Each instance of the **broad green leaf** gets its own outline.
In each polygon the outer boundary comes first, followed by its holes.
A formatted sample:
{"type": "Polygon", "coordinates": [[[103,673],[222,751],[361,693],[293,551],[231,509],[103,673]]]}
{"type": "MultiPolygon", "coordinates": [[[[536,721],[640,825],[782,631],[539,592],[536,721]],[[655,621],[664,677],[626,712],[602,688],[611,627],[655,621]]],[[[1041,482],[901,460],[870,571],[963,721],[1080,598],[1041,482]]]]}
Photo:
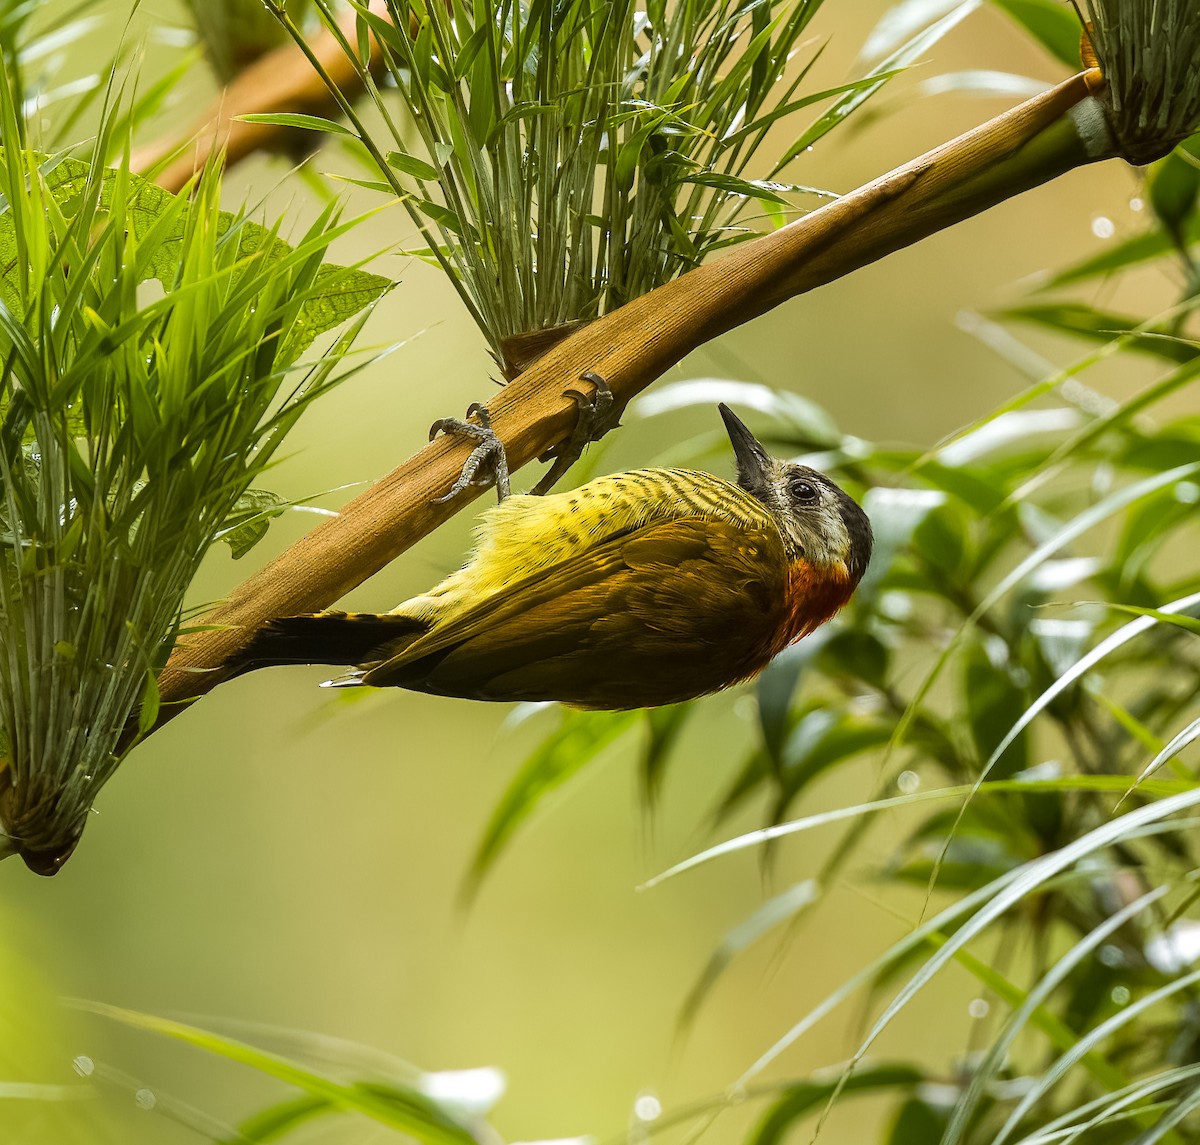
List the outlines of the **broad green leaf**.
{"type": "Polygon", "coordinates": [[[1080,40],[1083,29],[1077,16],[1070,6],[1051,0],[991,0],[994,5],[1004,11],[1026,30],[1052,55],[1069,68],[1077,71],[1080,66],[1080,40]]]}
{"type": "MultiPolygon", "coordinates": [[[[983,643],[973,643],[964,660],[962,702],[968,717],[970,732],[980,759],[987,759],[997,744],[1023,713],[1026,707],[1024,694],[1012,679],[1009,662],[995,663],[989,656],[983,643]]],[[[993,771],[996,778],[1006,778],[1025,769],[1029,757],[1025,737],[1018,736],[997,756],[993,771]]]]}
{"type": "MultiPolygon", "coordinates": [[[[326,263],[317,272],[317,290],[304,302],[289,344],[291,357],[298,356],[318,335],[345,321],[379,298],[391,284],[386,278],[357,269],[326,263]]],[[[127,174],[132,190],[124,215],[131,233],[141,241],[153,235],[157,242],[148,259],[146,278],[157,278],[168,291],[175,285],[180,245],[187,221],[181,213],[166,234],[158,234],[155,223],[172,211],[178,211],[179,203],[170,193],[137,175],[127,174]]],[[[286,257],[293,249],[264,226],[223,211],[219,216],[218,233],[223,235],[236,225],[239,258],[261,255],[268,264],[286,257]]],[[[71,214],[72,200],[82,192],[90,171],[87,162],[61,156],[42,163],[46,189],[65,214],[71,214]]],[[[11,213],[0,213],[0,284],[0,296],[10,310],[19,311],[20,303],[14,280],[17,246],[11,213]]],[[[112,189],[119,172],[104,172],[101,193],[101,206],[111,203],[112,189]]]]}
{"type": "Polygon", "coordinates": [[[1152,164],[1147,175],[1147,189],[1150,206],[1164,227],[1174,236],[1181,236],[1188,219],[1194,214],[1200,189],[1200,136],[1194,136],[1178,146],[1168,155],[1152,164]]]}
{"type": "Polygon", "coordinates": [[[268,490],[253,488],[247,490],[239,497],[218,538],[229,545],[233,559],[240,559],[265,537],[272,519],[280,517],[289,504],[287,500],[268,490]]]}
{"type": "Polygon", "coordinates": [[[939,1139],[947,1123],[947,1110],[942,1106],[936,1106],[920,1096],[911,1096],[902,1104],[887,1134],[886,1145],[927,1145],[939,1139]]]}
{"type": "Polygon", "coordinates": [[[154,671],[147,671],[138,712],[138,724],[139,732],[144,735],[149,732],[156,722],[160,708],[160,692],[154,671]]]}

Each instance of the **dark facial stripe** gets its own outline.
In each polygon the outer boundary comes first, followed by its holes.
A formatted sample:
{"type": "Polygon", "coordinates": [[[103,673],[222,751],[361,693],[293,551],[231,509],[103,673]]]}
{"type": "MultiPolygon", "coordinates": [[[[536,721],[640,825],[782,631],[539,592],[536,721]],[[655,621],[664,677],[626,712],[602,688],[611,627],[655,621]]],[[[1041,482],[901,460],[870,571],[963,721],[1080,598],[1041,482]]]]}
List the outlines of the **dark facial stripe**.
{"type": "Polygon", "coordinates": [[[873,547],[873,534],[869,519],[864,510],[847,494],[838,486],[832,482],[826,483],[836,494],[839,510],[850,540],[850,551],[846,563],[850,573],[856,583],[864,574],[869,563],[873,547]]]}

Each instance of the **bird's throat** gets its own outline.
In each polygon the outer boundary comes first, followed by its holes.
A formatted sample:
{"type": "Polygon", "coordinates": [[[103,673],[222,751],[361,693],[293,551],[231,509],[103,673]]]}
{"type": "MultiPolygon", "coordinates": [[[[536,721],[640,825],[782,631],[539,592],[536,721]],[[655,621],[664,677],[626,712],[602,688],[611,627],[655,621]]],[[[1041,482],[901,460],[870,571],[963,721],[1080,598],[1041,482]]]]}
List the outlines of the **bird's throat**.
{"type": "Polygon", "coordinates": [[[833,565],[816,565],[802,559],[792,562],[789,569],[788,608],[780,649],[810,633],[831,618],[850,600],[857,583],[852,577],[844,563],[833,565]]]}

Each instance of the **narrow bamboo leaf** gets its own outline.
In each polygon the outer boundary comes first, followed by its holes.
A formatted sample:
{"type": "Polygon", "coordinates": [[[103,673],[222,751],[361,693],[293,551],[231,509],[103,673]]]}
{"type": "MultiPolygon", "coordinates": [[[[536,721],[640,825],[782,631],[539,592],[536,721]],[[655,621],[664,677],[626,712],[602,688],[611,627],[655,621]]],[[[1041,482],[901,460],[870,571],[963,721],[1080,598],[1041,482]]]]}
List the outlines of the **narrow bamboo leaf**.
{"type": "Polygon", "coordinates": [[[1153,1008],[1156,1004],[1182,991],[1200,980],[1200,969],[1178,978],[1166,985],[1130,1002],[1126,1007],[1079,1038],[1074,1046],[1062,1053],[1033,1083],[1024,1093],[994,1139],[995,1145],[1002,1145],[1011,1138],[1026,1115],[1034,1109],[1043,1095],[1065,1077],[1080,1059],[1142,1013],[1153,1008]]]}
{"type": "Polygon", "coordinates": [[[978,0],[966,0],[932,25],[911,38],[906,44],[891,55],[867,78],[874,80],[842,96],[804,132],[784,153],[773,169],[773,173],[783,168],[794,158],[820,140],[880,89],[895,75],[913,62],[958,24],[978,6],[978,0]]]}
{"type": "MultiPolygon", "coordinates": [[[[1100,253],[1039,280],[1036,284],[1038,289],[1048,290],[1138,266],[1157,258],[1173,250],[1176,244],[1170,234],[1162,229],[1155,229],[1130,239],[1105,247],[1100,253]]],[[[1200,241],[1200,216],[1193,215],[1185,226],[1182,238],[1189,245],[1200,241]]]]}
{"type": "MultiPolygon", "coordinates": [[[[835,1083],[831,1081],[803,1081],[788,1087],[781,1098],[767,1110],[746,1145],[780,1145],[793,1140],[792,1130],[797,1122],[815,1110],[830,1095],[835,1083]]],[[[877,1091],[897,1090],[905,1092],[921,1084],[925,1079],[923,1072],[916,1066],[905,1063],[871,1065],[859,1071],[846,1083],[846,1093],[868,1095],[877,1091]]]]}
{"type": "Polygon", "coordinates": [[[667,763],[673,748],[686,722],[696,709],[687,703],[648,709],[645,713],[647,732],[646,742],[641,758],[641,770],[643,790],[648,801],[652,803],[660,792],[667,763]]]}
{"type": "Polygon", "coordinates": [[[784,923],[794,919],[819,898],[818,883],[808,878],[766,901],[748,918],[724,936],[682,1005],[679,1021],[681,1026],[686,1027],[690,1025],[711,989],[734,959],[772,930],[784,923]]]}
{"type": "Polygon", "coordinates": [[[439,176],[439,170],[428,162],[410,154],[395,150],[387,152],[386,158],[388,165],[403,173],[425,181],[436,181],[439,176]]]}
{"type": "MultiPolygon", "coordinates": [[[[1150,629],[1157,621],[1156,617],[1142,616],[1110,635],[1063,673],[1031,704],[999,743],[986,762],[982,774],[986,775],[1004,750],[1028,727],[1032,720],[1068,689],[1108,656],[1138,635],[1150,629]]],[[[1175,615],[1200,603],[1200,592],[1172,602],[1159,611],[1166,615],[1175,615]]]]}
{"type": "Polygon", "coordinates": [[[354,136],[355,132],[344,125],[318,116],[298,113],[247,113],[235,117],[238,121],[308,130],[329,134],[354,136]]]}
{"type": "Polygon", "coordinates": [[[779,106],[736,131],[723,137],[719,143],[722,149],[737,145],[756,133],[764,130],[776,122],[801,109],[845,93],[858,92],[891,78],[904,69],[896,69],[890,72],[876,73],[801,97],[779,106]]]}
{"type": "Polygon", "coordinates": [[[1152,618],[1157,621],[1178,627],[1194,634],[1200,634],[1200,619],[1173,611],[1143,607],[1113,602],[1101,602],[1108,608],[1133,615],[1152,618]]]}
{"type": "MultiPolygon", "coordinates": [[[[1042,975],[1028,992],[1022,993],[1005,981],[995,981],[995,972],[987,968],[991,980],[988,984],[1013,1007],[1013,1011],[991,1043],[955,1106],[942,1145],[958,1145],[991,1082],[1003,1068],[1012,1045],[1028,1024],[1035,1023],[1060,1051],[1068,1050],[1077,1043],[1079,1037],[1048,1008],[1048,1004],[1063,982],[1112,935],[1166,895],[1170,889],[1164,885],[1150,891],[1124,906],[1077,941],[1042,975]]],[[[1097,1052],[1081,1059],[1094,1076],[1109,1088],[1119,1087],[1126,1082],[1120,1072],[1097,1052]]],[[[958,960],[979,976],[984,975],[983,964],[962,950],[958,960]]]]}
{"type": "Polygon", "coordinates": [[[1140,788],[1147,779],[1166,762],[1177,755],[1192,743],[1200,739],[1200,719],[1197,719],[1171,739],[1158,755],[1150,761],[1139,775],[1132,790],[1140,788]]]}
{"type": "Polygon", "coordinates": [[[279,1103],[250,1116],[239,1125],[237,1135],[224,1141],[220,1145],[260,1145],[279,1140],[301,1125],[330,1114],[339,1114],[344,1111],[327,1098],[310,1095],[306,1095],[279,1103]]]}
{"type": "MultiPolygon", "coordinates": [[[[1120,776],[1071,776],[1054,779],[1016,779],[985,782],[977,787],[967,784],[918,792],[832,810],[749,832],[708,848],[680,862],[646,881],[641,889],[651,889],[671,878],[718,858],[794,834],[890,809],[939,800],[958,799],[971,793],[1035,793],[1076,790],[1121,793],[1128,788],[1128,779],[1120,776]]],[[[1146,793],[1164,797],[1192,791],[1194,785],[1180,781],[1155,781],[1145,788],[1146,793]]]]}
{"type": "Polygon", "coordinates": [[[473,894],[515,832],[547,795],[559,787],[597,757],[609,745],[635,725],[640,712],[607,713],[577,712],[563,709],[561,726],[546,738],[517,774],[494,811],[474,856],[465,884],[465,894],[473,894]]]}
{"type": "Polygon", "coordinates": [[[786,189],[788,185],[761,180],[748,180],[734,176],[711,172],[702,172],[686,176],[679,180],[680,183],[711,187],[726,193],[787,205],[788,201],[780,192],[786,189]]]}
{"type": "MultiPolygon", "coordinates": [[[[1058,850],[1026,865],[1007,884],[993,887],[991,896],[906,983],[867,1032],[851,1060],[857,1062],[892,1021],[952,958],[1012,907],[1052,879],[1084,859],[1118,842],[1127,842],[1137,828],[1160,826],[1172,816],[1200,806],[1200,788],[1151,803],[1106,822],[1058,850]]],[[[1118,1022],[1111,1019],[1082,1038],[1026,1092],[996,1141],[996,1145],[1007,1139],[1021,1117],[1073,1064],[1101,1043],[1118,1022]]],[[[1133,1003],[1116,1017],[1122,1022],[1164,997],[1200,979],[1199,971],[1133,1003]]]]}
{"type": "Polygon", "coordinates": [[[132,1027],[175,1039],[259,1071],[304,1091],[313,1098],[345,1111],[358,1113],[386,1126],[411,1134],[414,1138],[429,1145],[478,1145],[478,1138],[469,1128],[448,1114],[443,1108],[419,1091],[394,1082],[386,1087],[338,1081],[279,1055],[261,1050],[245,1042],[230,1038],[184,1023],[101,1003],[76,1001],[76,1007],[132,1027]]]}
{"type": "Polygon", "coordinates": [[[1086,305],[1074,303],[1026,304],[1007,309],[1000,314],[1006,318],[1032,322],[1053,329],[1082,336],[1097,342],[1109,342],[1118,337],[1124,337],[1125,348],[1151,354],[1181,363],[1189,362],[1200,355],[1200,344],[1172,335],[1165,331],[1144,330],[1145,320],[1095,309],[1086,305]],[[1136,332],[1140,327],[1145,332],[1136,332]]]}
{"type": "MultiPolygon", "coordinates": [[[[186,198],[179,198],[134,174],[106,171],[102,177],[100,201],[103,208],[111,205],[119,178],[127,180],[131,191],[121,208],[134,237],[150,248],[144,277],[157,279],[169,290],[174,284],[191,206],[186,198]]],[[[289,342],[290,353],[297,356],[318,335],[349,318],[379,298],[391,284],[387,279],[358,269],[325,264],[317,271],[321,289],[302,302],[300,316],[289,342]]],[[[267,264],[293,257],[295,250],[264,226],[224,211],[218,215],[218,235],[236,238],[239,257],[260,256],[267,264]]],[[[69,217],[85,187],[90,169],[85,161],[62,157],[43,163],[46,189],[69,217]]],[[[17,248],[12,212],[0,214],[0,285],[0,296],[11,310],[21,309],[15,283],[17,248]]]]}

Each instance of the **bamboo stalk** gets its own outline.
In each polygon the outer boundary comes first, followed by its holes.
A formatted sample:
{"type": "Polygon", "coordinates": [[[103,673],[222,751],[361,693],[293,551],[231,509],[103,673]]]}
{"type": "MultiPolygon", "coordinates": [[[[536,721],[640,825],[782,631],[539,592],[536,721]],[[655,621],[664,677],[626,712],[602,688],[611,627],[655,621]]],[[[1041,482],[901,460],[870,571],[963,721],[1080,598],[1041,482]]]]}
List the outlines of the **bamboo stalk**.
{"type": "MultiPolygon", "coordinates": [[[[806,291],[820,286],[1081,164],[1114,155],[1103,109],[1094,94],[1103,82],[1092,68],[775,232],[740,245],[724,257],[681,276],[578,330],[496,394],[486,406],[514,471],[565,437],[571,429],[575,405],[562,395],[587,369],[603,375],[622,405],[694,348],[806,291]]],[[[455,439],[438,438],[246,581],[200,623],[214,628],[180,641],[160,679],[164,721],[224,678],[220,666],[269,618],[326,609],[460,509],[479,492],[465,492],[449,504],[434,503],[458,475],[470,447],[455,439]]]]}

